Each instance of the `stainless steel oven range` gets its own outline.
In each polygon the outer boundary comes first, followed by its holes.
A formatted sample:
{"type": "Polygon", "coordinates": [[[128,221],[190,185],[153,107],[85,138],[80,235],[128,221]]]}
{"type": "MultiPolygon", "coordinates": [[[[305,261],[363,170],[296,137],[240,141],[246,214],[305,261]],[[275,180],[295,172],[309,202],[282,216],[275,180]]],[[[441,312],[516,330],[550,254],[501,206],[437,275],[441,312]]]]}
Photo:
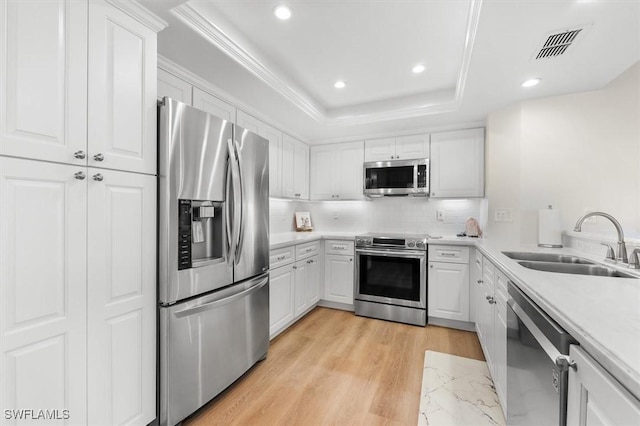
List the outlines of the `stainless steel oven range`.
{"type": "Polygon", "coordinates": [[[426,268],[428,235],[369,234],[356,237],[356,252],[354,304],[356,315],[369,317],[417,325],[425,326],[427,318],[427,275],[426,268]]]}

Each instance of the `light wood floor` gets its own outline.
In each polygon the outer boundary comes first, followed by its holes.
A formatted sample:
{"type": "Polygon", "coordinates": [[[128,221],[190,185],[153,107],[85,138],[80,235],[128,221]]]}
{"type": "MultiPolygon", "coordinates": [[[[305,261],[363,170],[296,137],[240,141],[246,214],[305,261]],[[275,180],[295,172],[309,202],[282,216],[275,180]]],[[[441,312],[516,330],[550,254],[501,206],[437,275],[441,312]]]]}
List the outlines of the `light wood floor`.
{"type": "Polygon", "coordinates": [[[215,425],[305,425],[324,424],[347,425],[417,425],[424,353],[427,349],[477,359],[484,360],[476,334],[434,326],[419,327],[360,317],[348,312],[324,308],[317,308],[271,342],[267,359],[259,363],[242,378],[183,424],[190,426],[215,425]]]}

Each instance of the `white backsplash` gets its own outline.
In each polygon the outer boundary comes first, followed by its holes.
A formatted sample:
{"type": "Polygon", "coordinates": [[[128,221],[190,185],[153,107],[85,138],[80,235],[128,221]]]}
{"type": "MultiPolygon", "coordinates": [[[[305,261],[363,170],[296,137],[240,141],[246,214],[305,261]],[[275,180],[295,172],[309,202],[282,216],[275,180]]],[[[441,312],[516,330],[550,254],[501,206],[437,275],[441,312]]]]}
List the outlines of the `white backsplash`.
{"type": "Polygon", "coordinates": [[[385,232],[428,233],[434,235],[453,235],[463,231],[465,222],[470,217],[476,217],[484,229],[486,215],[481,212],[486,209],[486,203],[481,199],[447,200],[436,200],[427,198],[399,197],[387,197],[358,201],[302,201],[271,199],[270,206],[271,210],[270,223],[272,233],[295,231],[293,216],[296,211],[310,211],[314,230],[323,231],[375,232],[385,232]],[[437,220],[437,214],[440,210],[443,214],[442,220],[437,220]]]}

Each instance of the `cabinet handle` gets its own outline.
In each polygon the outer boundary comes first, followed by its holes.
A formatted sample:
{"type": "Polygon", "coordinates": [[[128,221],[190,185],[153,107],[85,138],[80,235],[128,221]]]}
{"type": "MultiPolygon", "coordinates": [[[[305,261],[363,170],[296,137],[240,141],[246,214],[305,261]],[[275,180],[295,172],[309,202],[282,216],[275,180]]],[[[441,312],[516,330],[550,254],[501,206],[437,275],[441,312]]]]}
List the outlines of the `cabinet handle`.
{"type": "Polygon", "coordinates": [[[440,255],[444,257],[455,257],[456,255],[456,253],[450,252],[441,252],[440,255]]]}
{"type": "Polygon", "coordinates": [[[98,182],[103,181],[104,178],[102,174],[98,173],[94,175],[93,176],[93,180],[98,182]]]}
{"type": "Polygon", "coordinates": [[[276,259],[277,261],[284,260],[286,256],[284,255],[280,256],[279,255],[276,259]]]}
{"type": "Polygon", "coordinates": [[[84,180],[86,176],[84,172],[80,171],[74,174],[74,178],[78,180],[84,180]]]}
{"type": "Polygon", "coordinates": [[[487,297],[486,295],[486,300],[487,300],[489,304],[495,304],[496,302],[494,297],[489,295],[487,297]]]}
{"type": "Polygon", "coordinates": [[[435,196],[435,193],[433,192],[432,191],[431,196],[435,196]]]}
{"type": "Polygon", "coordinates": [[[294,194],[295,197],[301,197],[301,194],[299,193],[294,194]]]}
{"type": "Polygon", "coordinates": [[[477,282],[478,284],[482,284],[484,281],[480,279],[478,279],[477,282]]]}
{"type": "Polygon", "coordinates": [[[292,270],[293,268],[294,270],[297,269],[297,266],[293,266],[292,270]]]}
{"type": "Polygon", "coordinates": [[[80,150],[81,151],[77,151],[72,155],[77,159],[85,159],[86,157],[86,155],[84,151],[80,150]]]}
{"type": "Polygon", "coordinates": [[[476,259],[475,263],[476,261],[476,264],[480,265],[481,261],[480,263],[480,260],[476,259]]]}
{"type": "Polygon", "coordinates": [[[95,155],[94,154],[93,159],[98,162],[102,162],[104,159],[104,155],[101,153],[99,153],[95,155]]]}

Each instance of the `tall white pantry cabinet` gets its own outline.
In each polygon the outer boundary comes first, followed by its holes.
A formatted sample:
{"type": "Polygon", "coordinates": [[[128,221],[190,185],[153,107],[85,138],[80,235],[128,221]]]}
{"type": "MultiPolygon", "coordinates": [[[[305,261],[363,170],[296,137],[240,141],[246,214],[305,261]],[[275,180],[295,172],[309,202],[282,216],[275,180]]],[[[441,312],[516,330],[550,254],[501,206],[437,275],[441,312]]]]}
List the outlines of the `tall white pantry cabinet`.
{"type": "Polygon", "coordinates": [[[33,410],[31,416],[49,415],[43,424],[146,425],[156,418],[156,35],[165,24],[133,2],[93,0],[1,0],[0,9],[0,424],[15,424],[15,411],[33,410]]]}

